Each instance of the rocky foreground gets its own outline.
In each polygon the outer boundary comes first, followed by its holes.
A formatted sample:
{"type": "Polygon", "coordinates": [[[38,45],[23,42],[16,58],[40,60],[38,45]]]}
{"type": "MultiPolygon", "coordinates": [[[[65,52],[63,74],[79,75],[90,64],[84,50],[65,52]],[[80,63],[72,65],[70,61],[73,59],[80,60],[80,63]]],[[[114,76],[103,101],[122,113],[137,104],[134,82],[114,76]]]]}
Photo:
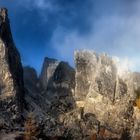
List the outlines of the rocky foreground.
{"type": "Polygon", "coordinates": [[[38,139],[47,140],[51,139],[86,140],[139,140],[140,138],[140,81],[140,74],[127,71],[120,74],[120,68],[118,67],[118,63],[115,59],[110,57],[105,54],[99,55],[91,51],[75,51],[75,69],[71,67],[68,63],[47,57],[44,60],[40,76],[37,76],[36,70],[30,66],[22,67],[20,55],[15,46],[11,33],[7,10],[2,8],[0,11],[0,88],[0,140],[10,140],[19,139],[30,140],[38,139]]]}

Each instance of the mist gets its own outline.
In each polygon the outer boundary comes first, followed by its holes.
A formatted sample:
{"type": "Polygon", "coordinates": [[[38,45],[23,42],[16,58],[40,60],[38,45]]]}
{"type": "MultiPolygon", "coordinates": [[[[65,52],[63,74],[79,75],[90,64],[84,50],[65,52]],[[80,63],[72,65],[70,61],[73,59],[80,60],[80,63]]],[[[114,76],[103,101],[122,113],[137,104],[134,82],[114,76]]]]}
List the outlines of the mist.
{"type": "Polygon", "coordinates": [[[20,1],[16,0],[14,5],[8,0],[4,1],[2,0],[0,4],[6,6],[10,11],[14,15],[11,15],[11,20],[13,28],[14,36],[17,46],[22,53],[22,60],[25,65],[31,65],[38,69],[39,69],[45,56],[51,57],[55,57],[60,60],[68,61],[74,67],[74,62],[73,58],[74,50],[81,49],[91,49],[99,53],[105,52],[111,56],[117,56],[123,64],[127,61],[130,70],[136,71],[140,71],[140,62],[138,61],[140,58],[139,54],[140,50],[140,38],[139,40],[140,32],[140,6],[139,8],[140,2],[137,0],[84,0],[83,1],[77,0],[47,0],[49,1],[41,0],[25,0],[24,3],[20,1]],[[33,59],[37,56],[37,60],[33,59]],[[26,14],[26,17],[23,15],[26,14]],[[30,49],[26,50],[30,47],[30,49]]]}

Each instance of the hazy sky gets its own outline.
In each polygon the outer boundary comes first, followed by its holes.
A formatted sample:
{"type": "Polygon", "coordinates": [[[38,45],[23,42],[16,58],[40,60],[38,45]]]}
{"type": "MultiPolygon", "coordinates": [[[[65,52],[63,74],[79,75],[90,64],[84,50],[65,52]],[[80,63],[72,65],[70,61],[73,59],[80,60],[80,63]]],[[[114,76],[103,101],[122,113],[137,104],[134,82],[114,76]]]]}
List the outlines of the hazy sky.
{"type": "Polygon", "coordinates": [[[118,56],[124,64],[129,63],[131,70],[140,70],[140,0],[0,0],[0,6],[8,8],[12,31],[15,43],[21,54],[23,64],[33,66],[39,71],[42,65],[43,60],[45,56],[51,57],[67,61],[72,65],[74,64],[73,59],[73,53],[75,49],[92,49],[100,53],[105,52],[112,56],[113,55],[118,56]]]}

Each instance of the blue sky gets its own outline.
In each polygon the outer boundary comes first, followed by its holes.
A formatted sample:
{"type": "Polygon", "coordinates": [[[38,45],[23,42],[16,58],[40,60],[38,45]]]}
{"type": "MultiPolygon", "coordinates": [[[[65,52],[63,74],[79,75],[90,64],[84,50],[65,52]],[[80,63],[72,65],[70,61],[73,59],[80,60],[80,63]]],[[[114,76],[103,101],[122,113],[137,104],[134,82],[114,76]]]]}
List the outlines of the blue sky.
{"type": "Polygon", "coordinates": [[[105,52],[112,56],[117,56],[124,62],[130,63],[130,69],[135,70],[140,70],[140,28],[140,4],[139,0],[21,0],[13,0],[15,1],[7,0],[0,0],[0,6],[8,8],[10,21],[13,35],[15,43],[21,54],[23,64],[32,66],[36,68],[39,73],[45,56],[59,59],[60,60],[68,61],[72,65],[74,65],[73,54],[74,50],[81,49],[92,49],[99,53],[105,52]]]}

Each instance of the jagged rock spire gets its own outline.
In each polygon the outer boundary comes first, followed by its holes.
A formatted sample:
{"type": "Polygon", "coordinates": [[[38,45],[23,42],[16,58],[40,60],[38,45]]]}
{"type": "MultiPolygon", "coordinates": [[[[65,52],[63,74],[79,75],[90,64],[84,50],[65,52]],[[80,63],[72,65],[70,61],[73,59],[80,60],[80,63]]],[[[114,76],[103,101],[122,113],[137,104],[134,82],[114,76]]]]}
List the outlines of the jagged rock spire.
{"type": "Polygon", "coordinates": [[[1,8],[0,11],[0,88],[0,119],[2,119],[6,120],[7,124],[10,120],[17,120],[17,116],[18,116],[21,114],[23,105],[24,88],[23,75],[23,71],[21,62],[20,55],[18,51],[15,46],[12,36],[10,26],[8,17],[7,10],[6,8],[1,8]]]}

